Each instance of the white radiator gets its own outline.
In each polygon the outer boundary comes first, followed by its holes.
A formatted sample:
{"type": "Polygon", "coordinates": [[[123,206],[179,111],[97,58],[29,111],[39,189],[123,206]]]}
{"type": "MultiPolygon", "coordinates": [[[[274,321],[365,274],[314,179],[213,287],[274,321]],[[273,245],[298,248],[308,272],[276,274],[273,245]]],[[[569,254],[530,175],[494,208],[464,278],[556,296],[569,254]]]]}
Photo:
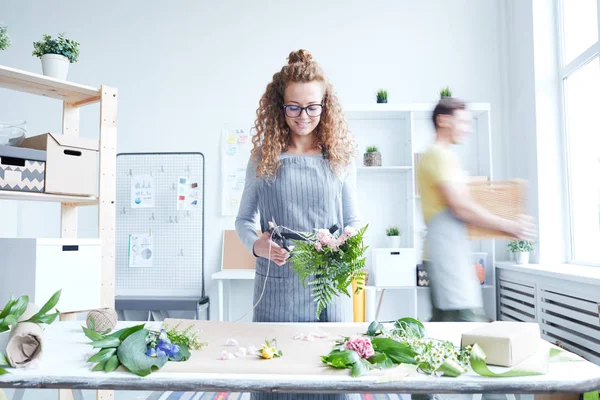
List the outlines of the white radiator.
{"type": "Polygon", "coordinates": [[[524,322],[537,322],[536,301],[536,292],[535,287],[523,283],[511,282],[500,279],[498,281],[498,299],[499,319],[502,320],[524,322]]]}
{"type": "Polygon", "coordinates": [[[540,299],[540,325],[543,338],[585,358],[600,365],[600,319],[597,302],[590,297],[581,294],[566,292],[562,289],[548,288],[541,287],[539,291],[540,299]]]}

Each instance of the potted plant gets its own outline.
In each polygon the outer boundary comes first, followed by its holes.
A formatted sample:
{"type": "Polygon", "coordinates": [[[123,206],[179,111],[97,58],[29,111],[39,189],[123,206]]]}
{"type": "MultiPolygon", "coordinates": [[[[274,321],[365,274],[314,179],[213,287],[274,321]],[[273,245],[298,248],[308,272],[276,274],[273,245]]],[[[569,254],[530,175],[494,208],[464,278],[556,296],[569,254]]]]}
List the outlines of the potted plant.
{"type": "Polygon", "coordinates": [[[399,248],[400,246],[400,240],[401,232],[398,227],[391,227],[387,229],[386,230],[386,234],[388,241],[388,247],[393,248],[399,248]]]}
{"type": "Polygon", "coordinates": [[[388,94],[386,90],[381,89],[376,93],[377,103],[387,103],[387,100],[388,94]]]}
{"type": "Polygon", "coordinates": [[[376,146],[371,146],[367,147],[366,152],[364,155],[364,166],[381,166],[382,164],[382,159],[381,154],[376,146]]]}
{"type": "Polygon", "coordinates": [[[34,43],[34,49],[32,55],[41,58],[43,75],[62,80],[66,80],[68,74],[69,64],[77,62],[79,57],[79,43],[70,39],[66,39],[62,32],[55,40],[49,35],[43,35],[43,39],[34,43]]]}
{"type": "Polygon", "coordinates": [[[440,91],[440,96],[443,100],[443,98],[447,98],[452,97],[452,93],[448,86],[440,91]]]}
{"type": "Polygon", "coordinates": [[[533,243],[528,241],[520,241],[514,240],[509,242],[508,246],[508,250],[515,255],[515,259],[517,264],[529,264],[529,255],[533,248],[533,243]]]}
{"type": "Polygon", "coordinates": [[[7,33],[7,26],[0,25],[0,50],[6,50],[10,45],[11,44],[9,35],[7,33]]]}

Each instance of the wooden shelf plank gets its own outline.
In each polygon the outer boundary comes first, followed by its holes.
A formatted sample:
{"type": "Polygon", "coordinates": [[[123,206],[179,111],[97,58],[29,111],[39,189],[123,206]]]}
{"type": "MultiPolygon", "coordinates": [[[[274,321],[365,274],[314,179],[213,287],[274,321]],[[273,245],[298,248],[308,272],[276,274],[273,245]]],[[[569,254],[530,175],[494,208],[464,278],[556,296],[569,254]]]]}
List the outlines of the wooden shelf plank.
{"type": "Polygon", "coordinates": [[[76,107],[100,101],[101,93],[99,89],[70,82],[59,80],[45,76],[0,65],[0,88],[5,88],[34,94],[61,100],[69,103],[76,107]]]}
{"type": "Polygon", "coordinates": [[[13,191],[0,190],[0,200],[11,200],[30,201],[53,202],[73,205],[82,206],[88,206],[97,205],[98,201],[97,197],[78,196],[60,195],[40,193],[13,191]]]}

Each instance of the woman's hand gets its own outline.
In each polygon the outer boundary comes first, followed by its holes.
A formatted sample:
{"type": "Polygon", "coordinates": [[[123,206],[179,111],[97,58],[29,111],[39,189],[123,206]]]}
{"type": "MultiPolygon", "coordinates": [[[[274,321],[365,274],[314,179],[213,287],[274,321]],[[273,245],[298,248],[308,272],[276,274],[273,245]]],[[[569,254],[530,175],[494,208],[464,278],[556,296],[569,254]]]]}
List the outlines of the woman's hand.
{"type": "Polygon", "coordinates": [[[268,232],[264,232],[260,237],[254,244],[253,248],[254,252],[257,256],[269,259],[276,263],[278,265],[284,265],[286,261],[289,257],[289,252],[271,240],[271,234],[268,232]],[[269,246],[270,248],[270,258],[269,255],[269,246]]]}

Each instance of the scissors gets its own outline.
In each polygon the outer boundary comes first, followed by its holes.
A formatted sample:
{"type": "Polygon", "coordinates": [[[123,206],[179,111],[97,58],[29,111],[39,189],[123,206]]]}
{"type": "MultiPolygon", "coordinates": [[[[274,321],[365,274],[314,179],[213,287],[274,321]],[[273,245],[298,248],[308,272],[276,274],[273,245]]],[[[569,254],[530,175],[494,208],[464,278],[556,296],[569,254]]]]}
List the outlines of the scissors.
{"type": "MultiPolygon", "coordinates": [[[[269,232],[271,235],[271,240],[290,253],[293,248],[293,246],[290,248],[288,241],[293,240],[305,241],[310,239],[314,236],[311,234],[303,235],[293,232],[286,228],[282,226],[278,226],[273,219],[273,220],[269,222],[269,232]],[[284,232],[284,230],[288,230],[288,232],[284,232]]],[[[338,224],[334,224],[333,226],[329,228],[329,232],[332,234],[336,232],[339,228],[338,224]]]]}

